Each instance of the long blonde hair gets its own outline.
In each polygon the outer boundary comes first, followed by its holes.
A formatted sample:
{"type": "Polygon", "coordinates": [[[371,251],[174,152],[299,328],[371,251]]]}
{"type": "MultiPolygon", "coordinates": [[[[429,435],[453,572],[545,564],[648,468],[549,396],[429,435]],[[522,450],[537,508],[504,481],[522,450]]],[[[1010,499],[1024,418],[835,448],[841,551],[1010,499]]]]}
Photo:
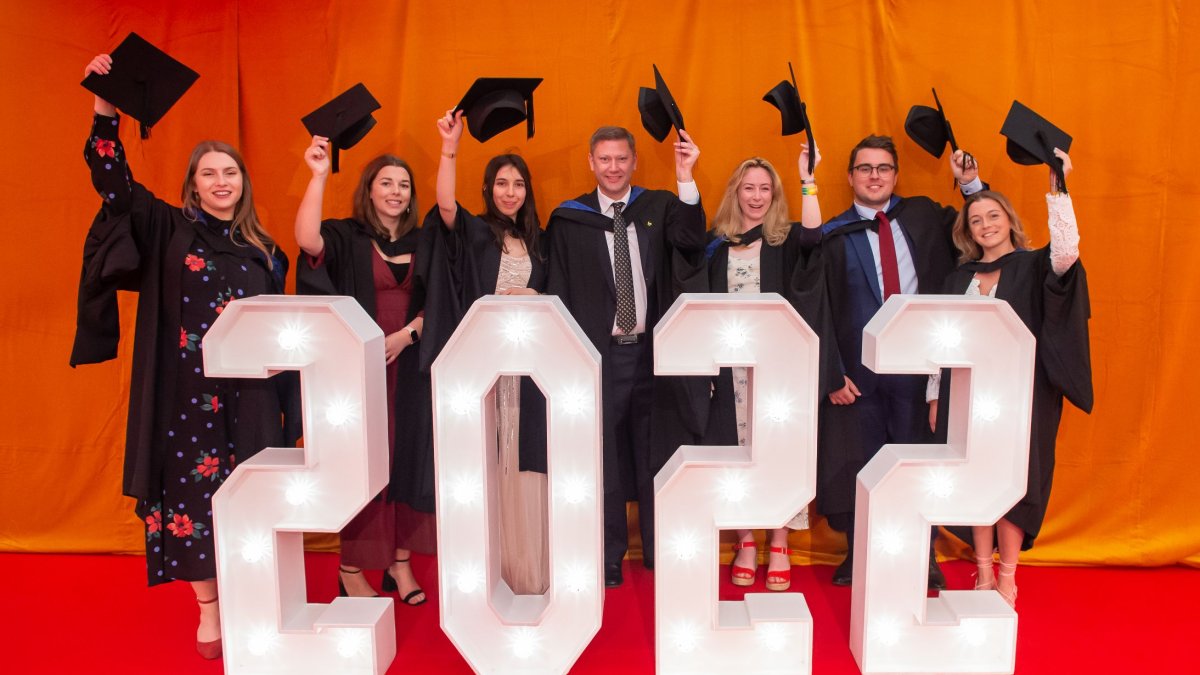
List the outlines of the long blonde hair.
{"type": "Polygon", "coordinates": [[[190,157],[182,189],[182,210],[187,217],[194,219],[198,217],[202,207],[195,189],[195,175],[200,159],[209,152],[219,152],[227,155],[234,160],[241,174],[242,184],[242,192],[235,209],[229,232],[230,239],[237,245],[242,245],[237,236],[263,253],[269,268],[273,270],[275,243],[262,225],[255,210],[251,183],[242,156],[235,148],[224,142],[209,140],[200,142],[193,150],[190,157]]]}
{"type": "Polygon", "coordinates": [[[725,238],[734,246],[740,242],[744,219],[738,198],[738,192],[746,173],[752,168],[760,168],[766,171],[771,178],[772,184],[772,202],[764,216],[762,227],[764,240],[771,246],[781,245],[786,239],[792,226],[788,218],[788,206],[779,174],[768,160],[760,157],[753,157],[744,161],[735,169],[728,182],[721,202],[714,217],[712,231],[725,238]]]}
{"type": "Polygon", "coordinates": [[[1007,215],[1011,223],[1010,240],[1015,249],[1022,250],[1028,248],[1028,239],[1023,230],[1022,223],[1010,201],[1001,193],[988,190],[984,190],[968,196],[952,227],[952,240],[959,252],[959,264],[979,260],[982,256],[982,249],[972,237],[969,226],[969,214],[972,206],[984,199],[994,200],[1007,215]]]}

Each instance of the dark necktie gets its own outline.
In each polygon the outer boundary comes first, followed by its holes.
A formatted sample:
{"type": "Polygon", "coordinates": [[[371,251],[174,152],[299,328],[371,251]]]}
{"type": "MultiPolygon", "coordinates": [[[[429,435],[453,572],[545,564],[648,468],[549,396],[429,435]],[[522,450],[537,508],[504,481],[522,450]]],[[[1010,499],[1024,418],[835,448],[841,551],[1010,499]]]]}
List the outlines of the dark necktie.
{"type": "Polygon", "coordinates": [[[891,295],[901,293],[895,242],[889,220],[883,211],[877,211],[876,218],[879,222],[879,248],[883,282],[883,300],[886,301],[891,295]]]}
{"type": "Polygon", "coordinates": [[[614,276],[616,292],[616,325],[624,334],[629,334],[636,327],[636,313],[627,227],[626,222],[622,214],[625,202],[616,202],[612,205],[614,214],[613,219],[614,251],[614,276]]]}

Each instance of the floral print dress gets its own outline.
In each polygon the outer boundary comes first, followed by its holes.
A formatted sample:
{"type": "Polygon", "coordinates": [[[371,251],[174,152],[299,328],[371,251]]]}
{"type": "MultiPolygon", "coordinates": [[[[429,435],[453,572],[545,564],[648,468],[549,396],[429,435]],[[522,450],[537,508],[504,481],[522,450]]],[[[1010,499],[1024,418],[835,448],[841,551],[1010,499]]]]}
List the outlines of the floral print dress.
{"type": "MultiPolygon", "coordinates": [[[[180,325],[177,332],[166,332],[173,343],[163,346],[164,358],[175,358],[173,390],[169,400],[159,401],[158,410],[168,415],[159,455],[161,493],[139,502],[138,513],[144,515],[149,585],[175,580],[196,581],[215,578],[211,497],[232,471],[240,449],[246,457],[262,448],[238,448],[234,439],[241,379],[207,378],[203,371],[202,340],[208,329],[231,301],[272,291],[275,285],[261,253],[241,240],[235,243],[230,237],[230,223],[199,210],[184,222],[194,230],[188,251],[176,262],[166,261],[165,274],[179,274],[180,325]]],[[[117,119],[96,115],[87,155],[93,184],[111,209],[120,212],[130,208],[132,178],[125,164],[125,153],[116,131],[117,119]]]]}

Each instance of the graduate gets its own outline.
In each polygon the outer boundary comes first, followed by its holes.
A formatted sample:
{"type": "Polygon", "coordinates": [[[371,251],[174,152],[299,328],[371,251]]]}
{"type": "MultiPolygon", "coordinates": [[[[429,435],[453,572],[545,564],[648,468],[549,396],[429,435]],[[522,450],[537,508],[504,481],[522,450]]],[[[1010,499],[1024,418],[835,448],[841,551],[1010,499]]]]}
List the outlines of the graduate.
{"type": "MultiPolygon", "coordinates": [[[[1088,329],[1090,306],[1085,272],[1079,258],[1079,235],[1071,197],[1065,191],[1065,178],[1073,170],[1069,155],[1057,147],[1039,150],[1040,160],[1050,164],[1050,192],[1046,195],[1050,245],[1030,250],[1021,222],[1008,199],[998,192],[985,191],[970,195],[954,225],[953,236],[962,265],[947,278],[943,292],[1001,299],[1009,303],[1037,340],[1027,493],[997,524],[971,528],[977,565],[976,590],[997,590],[1010,605],[1015,606],[1017,591],[1015,576],[1019,553],[1033,545],[1045,516],[1052,483],[1057,432],[1065,398],[1085,412],[1091,412],[1093,400],[1088,329]],[[993,547],[999,546],[999,576],[993,573],[993,547]]],[[[927,391],[930,425],[944,435],[948,417],[949,377],[931,376],[927,391]]]]}
{"type": "Polygon", "coordinates": [[[413,174],[406,161],[391,155],[380,155],[364,165],[353,196],[351,218],[321,220],[325,186],[330,174],[334,149],[351,147],[371,128],[364,122],[379,105],[359,84],[308,116],[305,124],[314,135],[303,159],[313,173],[296,215],[295,237],[304,255],[298,265],[297,290],[300,294],[353,296],[384,331],[391,475],[388,488],[365,507],[341,532],[340,594],[366,597],[377,595],[362,573],[362,569],[384,569],[383,591],[396,591],[403,605],[423,605],[427,597],[412,573],[411,553],[433,554],[437,545],[434,513],[431,389],[429,375],[420,371],[418,346],[423,328],[424,281],[418,272],[420,231],[413,174]]]}
{"type": "Polygon", "coordinates": [[[203,372],[203,337],[228,303],[261,294],[283,294],[288,260],[257,218],[249,176],[239,151],[220,141],[202,141],[192,151],[183,181],[180,207],[167,204],[134,179],[118,132],[120,120],[115,105],[142,122],[144,135],[196,78],[196,74],[132,33],[112,54],[99,54],[85,67],[85,86],[95,93],[92,130],[83,151],[93,185],[104,201],[87,235],[79,297],[78,327],[70,365],[101,362],[116,357],[119,329],[117,289],[138,292],[125,457],[123,492],[136,500],[136,513],[145,525],[146,564],[150,586],[175,580],[190,582],[200,609],[195,648],[207,660],[222,656],[211,499],[238,461],[250,457],[266,446],[293,446],[300,432],[294,373],[266,379],[207,378],[203,372]],[[289,414],[285,431],[282,415],[289,414]]]}
{"type": "MultiPolygon", "coordinates": [[[[437,205],[428,215],[423,228],[434,233],[426,309],[427,344],[433,351],[426,357],[431,363],[474,301],[487,295],[538,295],[545,289],[546,269],[545,247],[530,170],[521,155],[506,153],[493,157],[485,167],[482,184],[483,211],[476,216],[456,201],[457,156],[464,128],[470,125],[473,137],[482,142],[530,117],[533,90],[541,80],[534,78],[479,78],[459,104],[436,122],[442,142],[437,184],[437,205]]],[[[543,594],[549,583],[545,398],[530,377],[506,376],[499,378],[496,394],[499,474],[501,576],[515,594],[543,594]]]]}

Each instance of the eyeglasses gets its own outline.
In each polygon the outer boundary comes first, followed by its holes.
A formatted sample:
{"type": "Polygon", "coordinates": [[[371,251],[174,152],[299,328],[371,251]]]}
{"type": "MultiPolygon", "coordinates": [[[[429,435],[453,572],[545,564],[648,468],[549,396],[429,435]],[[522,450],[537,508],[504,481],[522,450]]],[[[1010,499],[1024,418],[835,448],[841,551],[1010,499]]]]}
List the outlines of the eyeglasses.
{"type": "Polygon", "coordinates": [[[852,167],[853,171],[860,176],[868,176],[876,172],[882,177],[886,177],[891,175],[895,172],[897,167],[892,164],[883,164],[873,165],[864,163],[852,167]]]}

